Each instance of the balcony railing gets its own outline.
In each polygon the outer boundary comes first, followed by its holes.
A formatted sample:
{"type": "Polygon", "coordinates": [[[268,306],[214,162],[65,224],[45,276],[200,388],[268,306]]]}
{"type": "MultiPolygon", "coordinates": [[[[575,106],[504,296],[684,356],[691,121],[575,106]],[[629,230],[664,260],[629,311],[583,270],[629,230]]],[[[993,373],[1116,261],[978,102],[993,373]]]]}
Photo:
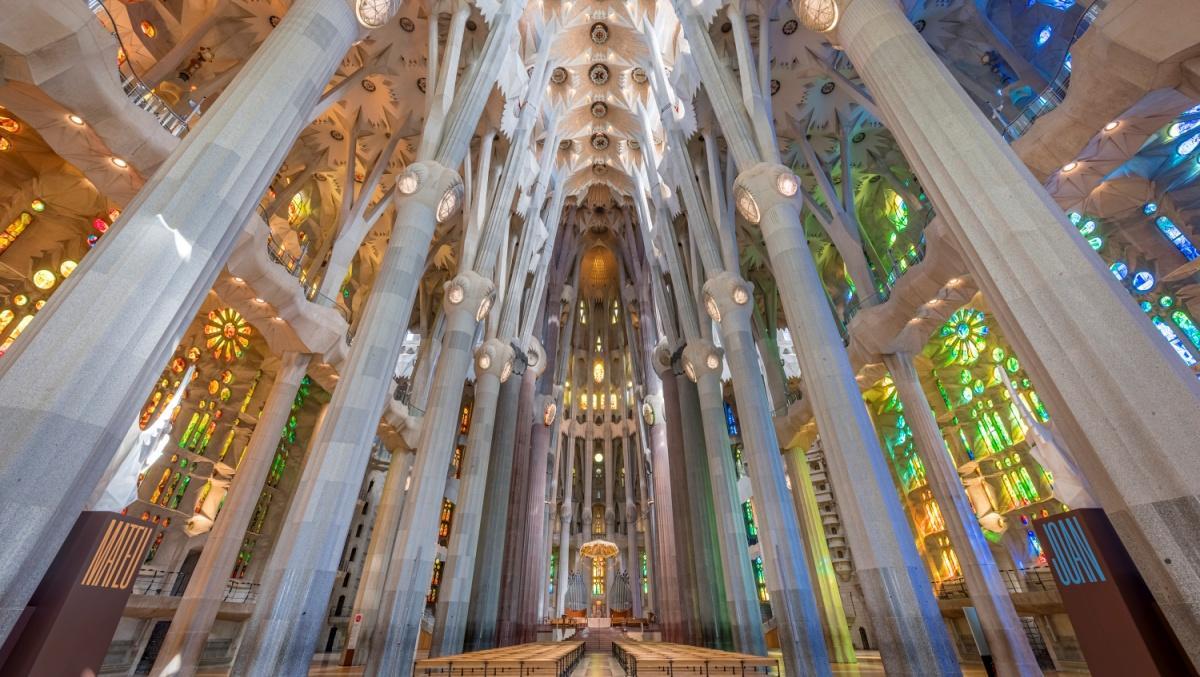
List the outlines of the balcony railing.
{"type": "MultiPolygon", "coordinates": [[[[1009,593],[1030,592],[1046,592],[1058,590],[1052,572],[1047,566],[1024,570],[1000,570],[999,573],[1009,593]]],[[[935,592],[940,599],[965,599],[970,597],[965,582],[962,577],[943,580],[935,585],[935,592]]]]}
{"type": "MultiPolygon", "coordinates": [[[[182,572],[143,567],[139,572],[133,586],[133,594],[148,596],[182,596],[186,585],[186,577],[182,572]]],[[[230,578],[226,583],[223,601],[233,603],[249,603],[256,602],[260,584],[230,578]]]]}
{"type": "MultiPolygon", "coordinates": [[[[163,128],[176,137],[182,137],[190,130],[189,121],[199,110],[198,106],[191,111],[186,118],[180,115],[148,85],[138,78],[127,58],[124,62],[118,64],[118,72],[124,92],[138,107],[151,113],[163,128]]],[[[107,20],[110,32],[116,40],[123,54],[129,55],[130,51],[124,46],[118,31],[115,19],[101,0],[86,0],[88,8],[102,20],[107,20]]]]}
{"type": "Polygon", "coordinates": [[[1048,86],[1020,111],[1015,118],[1002,129],[1002,134],[1007,141],[1011,142],[1023,135],[1032,125],[1035,120],[1056,108],[1065,99],[1071,75],[1071,69],[1069,65],[1070,49],[1092,24],[1102,9],[1107,4],[1107,0],[1094,0],[1078,21],[1068,43],[1065,57],[1048,86]]]}

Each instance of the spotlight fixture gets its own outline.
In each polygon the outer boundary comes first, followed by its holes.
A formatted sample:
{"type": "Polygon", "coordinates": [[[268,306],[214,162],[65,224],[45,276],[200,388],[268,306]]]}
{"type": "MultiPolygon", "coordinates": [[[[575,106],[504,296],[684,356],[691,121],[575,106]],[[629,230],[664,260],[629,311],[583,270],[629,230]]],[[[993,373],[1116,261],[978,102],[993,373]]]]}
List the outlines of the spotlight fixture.
{"type": "Polygon", "coordinates": [[[1103,128],[1104,131],[1112,131],[1116,129],[1120,125],[1120,121],[1114,120],[1106,124],[1103,128]]]}
{"type": "Polygon", "coordinates": [[[124,169],[128,167],[128,163],[124,159],[117,157],[112,157],[110,160],[112,164],[119,168],[124,169]]]}
{"type": "Polygon", "coordinates": [[[1072,161],[1065,164],[1062,168],[1062,172],[1070,172],[1078,167],[1078,162],[1072,161]]]}
{"type": "Polygon", "coordinates": [[[83,126],[84,122],[83,118],[76,114],[72,113],[67,116],[67,119],[73,124],[77,126],[83,126]]]}

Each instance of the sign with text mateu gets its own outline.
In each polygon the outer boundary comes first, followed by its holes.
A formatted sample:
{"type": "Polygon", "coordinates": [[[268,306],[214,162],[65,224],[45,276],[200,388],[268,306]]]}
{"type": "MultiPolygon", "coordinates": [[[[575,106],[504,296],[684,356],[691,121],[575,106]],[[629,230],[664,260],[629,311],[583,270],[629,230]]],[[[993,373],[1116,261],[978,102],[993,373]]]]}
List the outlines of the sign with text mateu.
{"type": "Polygon", "coordinates": [[[1090,671],[1094,676],[1149,677],[1155,675],[1174,676],[1195,674],[1128,553],[1102,509],[1088,507],[1033,521],[1035,531],[1049,560],[1060,593],[1090,671]]]}
{"type": "Polygon", "coordinates": [[[32,677],[94,674],[98,673],[145,556],[153,529],[146,523],[112,512],[85,512],[80,515],[6,642],[0,648],[0,675],[27,675],[32,677]]]}

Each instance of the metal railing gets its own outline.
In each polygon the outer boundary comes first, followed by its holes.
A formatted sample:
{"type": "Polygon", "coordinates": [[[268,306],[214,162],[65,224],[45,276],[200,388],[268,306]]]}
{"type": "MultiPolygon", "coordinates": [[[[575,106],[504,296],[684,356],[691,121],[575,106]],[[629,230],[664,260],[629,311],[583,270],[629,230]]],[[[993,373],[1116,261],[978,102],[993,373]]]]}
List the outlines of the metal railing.
{"type": "MultiPolygon", "coordinates": [[[[143,567],[138,573],[133,586],[133,594],[148,596],[182,596],[186,585],[178,585],[187,581],[183,578],[183,572],[143,567]]],[[[257,600],[260,584],[230,578],[226,583],[222,601],[233,603],[249,603],[257,600]]]]}
{"type": "MultiPolygon", "coordinates": [[[[1025,570],[1001,569],[999,573],[1009,593],[1032,592],[1048,592],[1057,590],[1057,586],[1052,573],[1048,567],[1039,567],[1025,570]]],[[[939,582],[934,585],[936,595],[941,599],[965,599],[970,597],[965,581],[962,577],[956,577],[939,582]]]]}
{"type": "Polygon", "coordinates": [[[123,63],[118,63],[118,71],[124,93],[140,108],[151,113],[164,129],[177,138],[181,137],[190,131],[189,120],[199,112],[199,103],[195,106],[186,118],[180,115],[148,85],[136,74],[128,58],[130,51],[124,44],[117,29],[117,22],[101,0],[86,0],[88,8],[100,19],[107,19],[111,27],[110,32],[114,37],[126,58],[123,63]]]}
{"type": "Polygon", "coordinates": [[[1065,99],[1071,76],[1071,69],[1068,65],[1071,48],[1088,29],[1106,4],[1108,0],[1095,0],[1080,17],[1067,45],[1066,54],[1055,75],[1046,88],[1022,109],[1013,120],[1007,123],[1002,130],[1002,135],[1007,141],[1011,142],[1023,135],[1038,118],[1055,109],[1065,99]]]}

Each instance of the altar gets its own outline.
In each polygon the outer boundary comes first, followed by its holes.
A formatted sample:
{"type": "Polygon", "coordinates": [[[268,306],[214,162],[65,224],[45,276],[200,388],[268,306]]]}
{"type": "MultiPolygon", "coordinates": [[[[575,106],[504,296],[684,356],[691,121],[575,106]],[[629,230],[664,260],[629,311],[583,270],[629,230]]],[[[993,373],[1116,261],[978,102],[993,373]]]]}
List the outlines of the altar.
{"type": "Polygon", "coordinates": [[[610,617],[605,616],[603,617],[589,617],[587,620],[587,628],[609,628],[612,624],[610,617]]]}

